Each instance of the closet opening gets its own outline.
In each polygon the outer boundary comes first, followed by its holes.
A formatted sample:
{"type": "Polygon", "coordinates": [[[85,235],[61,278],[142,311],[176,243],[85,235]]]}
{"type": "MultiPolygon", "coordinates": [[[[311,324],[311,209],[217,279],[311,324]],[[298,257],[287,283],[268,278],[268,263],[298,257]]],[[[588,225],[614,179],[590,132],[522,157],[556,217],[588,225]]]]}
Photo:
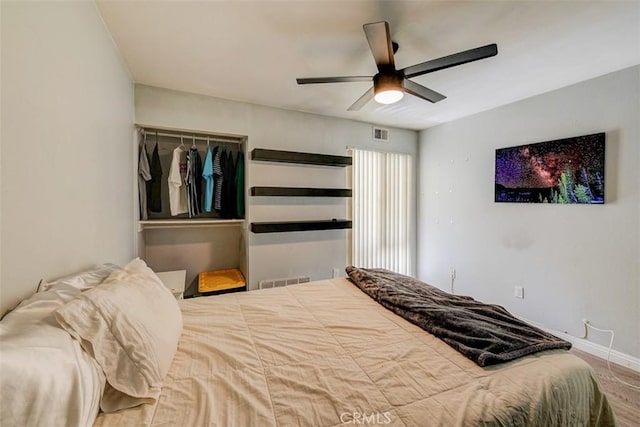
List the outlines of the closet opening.
{"type": "Polygon", "coordinates": [[[198,281],[201,274],[219,270],[238,269],[248,284],[245,216],[246,190],[246,136],[138,125],[136,134],[137,154],[137,253],[155,272],[185,271],[184,298],[200,295],[198,281]]]}

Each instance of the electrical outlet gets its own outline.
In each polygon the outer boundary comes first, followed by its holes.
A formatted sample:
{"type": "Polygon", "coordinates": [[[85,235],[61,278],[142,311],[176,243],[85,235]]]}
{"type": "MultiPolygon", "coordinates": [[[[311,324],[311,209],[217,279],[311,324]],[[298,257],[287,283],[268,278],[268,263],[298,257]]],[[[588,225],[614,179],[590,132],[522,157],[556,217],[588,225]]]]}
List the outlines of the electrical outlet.
{"type": "Polygon", "coordinates": [[[332,272],[332,276],[333,278],[337,278],[341,277],[341,269],[339,268],[333,268],[332,272]]]}
{"type": "Polygon", "coordinates": [[[514,292],[514,296],[517,298],[524,299],[524,288],[521,286],[515,286],[514,292]]]}

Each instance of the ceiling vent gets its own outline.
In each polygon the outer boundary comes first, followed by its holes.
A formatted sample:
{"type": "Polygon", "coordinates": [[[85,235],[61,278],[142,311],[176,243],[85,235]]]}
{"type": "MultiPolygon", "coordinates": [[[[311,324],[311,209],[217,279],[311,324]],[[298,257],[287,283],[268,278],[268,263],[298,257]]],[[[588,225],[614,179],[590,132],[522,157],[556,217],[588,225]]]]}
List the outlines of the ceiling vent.
{"type": "Polygon", "coordinates": [[[378,141],[384,142],[388,142],[389,138],[389,130],[387,129],[376,127],[374,125],[373,130],[373,140],[378,141]]]}

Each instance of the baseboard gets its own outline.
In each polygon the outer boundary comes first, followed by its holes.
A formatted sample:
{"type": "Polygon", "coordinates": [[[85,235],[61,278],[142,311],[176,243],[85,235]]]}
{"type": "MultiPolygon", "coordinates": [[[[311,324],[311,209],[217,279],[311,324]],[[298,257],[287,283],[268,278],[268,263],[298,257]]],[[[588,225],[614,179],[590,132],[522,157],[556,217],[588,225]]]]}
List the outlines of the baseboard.
{"type": "MultiPolygon", "coordinates": [[[[608,352],[608,347],[589,341],[586,339],[575,337],[564,333],[543,328],[543,329],[552,334],[572,343],[573,347],[577,349],[606,360],[608,352]]],[[[613,349],[612,348],[609,360],[611,362],[625,367],[640,373],[640,359],[613,349]]]]}
{"type": "MultiPolygon", "coordinates": [[[[559,331],[548,328],[536,322],[522,318],[521,319],[543,330],[567,341],[571,343],[575,349],[585,352],[605,360],[607,359],[608,351],[608,347],[595,343],[583,338],[576,337],[572,335],[559,331]]],[[[614,363],[640,373],[640,359],[613,349],[612,349],[609,359],[611,363],[614,363]]]]}

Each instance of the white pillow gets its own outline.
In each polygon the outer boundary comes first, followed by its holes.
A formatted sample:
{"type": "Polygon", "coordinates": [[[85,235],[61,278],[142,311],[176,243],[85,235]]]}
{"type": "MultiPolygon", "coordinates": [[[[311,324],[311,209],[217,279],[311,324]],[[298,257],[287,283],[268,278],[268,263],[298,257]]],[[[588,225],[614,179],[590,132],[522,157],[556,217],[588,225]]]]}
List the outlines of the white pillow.
{"type": "Polygon", "coordinates": [[[136,258],[121,270],[115,271],[100,285],[84,292],[56,312],[56,318],[62,327],[81,343],[82,347],[94,357],[105,373],[108,384],[100,405],[105,413],[156,401],[159,396],[163,380],[173,359],[182,330],[182,317],[177,301],[151,269],[141,260],[136,258]]]}
{"type": "Polygon", "coordinates": [[[108,263],[100,264],[85,270],[62,277],[51,281],[41,280],[38,288],[38,292],[46,291],[58,285],[67,285],[82,290],[88,289],[101,283],[113,272],[120,269],[120,267],[114,264],[108,263]]]}
{"type": "Polygon", "coordinates": [[[54,310],[80,293],[77,289],[63,286],[55,290],[38,293],[23,302],[0,322],[0,426],[15,426],[62,425],[87,426],[92,425],[98,413],[100,401],[106,381],[101,369],[71,336],[58,325],[53,316],[54,310]]]}

